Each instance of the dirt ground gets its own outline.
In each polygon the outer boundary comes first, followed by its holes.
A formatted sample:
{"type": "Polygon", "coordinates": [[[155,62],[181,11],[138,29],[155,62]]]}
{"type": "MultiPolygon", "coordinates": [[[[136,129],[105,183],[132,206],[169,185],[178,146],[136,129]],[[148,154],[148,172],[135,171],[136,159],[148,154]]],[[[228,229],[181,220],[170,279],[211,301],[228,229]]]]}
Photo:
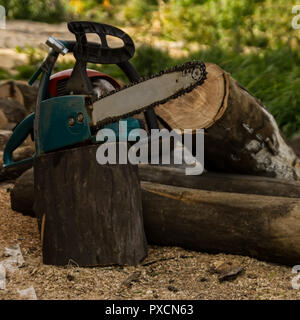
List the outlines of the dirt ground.
{"type": "Polygon", "coordinates": [[[0,262],[6,259],[5,248],[19,244],[25,263],[14,272],[7,271],[6,290],[0,290],[0,300],[21,299],[18,290],[22,290],[33,286],[38,299],[44,300],[61,299],[152,299],[247,299],[300,299],[300,291],[292,288],[291,282],[293,275],[290,267],[282,266],[263,262],[247,257],[220,254],[214,255],[186,250],[176,247],[162,247],[150,246],[147,258],[138,267],[124,266],[126,267],[113,266],[90,268],[79,268],[73,263],[65,267],[58,267],[43,265],[42,260],[41,245],[36,220],[22,215],[11,210],[10,205],[10,198],[8,190],[13,184],[1,184],[0,189],[0,262]],[[240,265],[244,270],[233,280],[220,282],[217,274],[211,272],[212,266],[216,266],[223,262],[240,265]]]}

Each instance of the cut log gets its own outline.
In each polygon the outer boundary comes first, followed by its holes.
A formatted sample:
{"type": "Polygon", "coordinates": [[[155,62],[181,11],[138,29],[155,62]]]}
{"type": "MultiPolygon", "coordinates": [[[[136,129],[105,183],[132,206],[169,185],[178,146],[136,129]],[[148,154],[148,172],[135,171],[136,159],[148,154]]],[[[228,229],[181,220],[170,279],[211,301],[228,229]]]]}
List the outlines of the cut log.
{"type": "Polygon", "coordinates": [[[12,134],[12,131],[10,130],[0,130],[0,150],[4,150],[5,147],[12,134]]]}
{"type": "MultiPolygon", "coordinates": [[[[27,163],[19,165],[6,168],[3,168],[3,152],[0,152],[0,181],[10,180],[15,179],[21,175],[21,174],[33,166],[31,163],[27,163]]],[[[33,146],[23,146],[25,147],[20,147],[14,151],[13,157],[14,161],[19,161],[33,156],[35,150],[33,146]]]]}
{"type": "Polygon", "coordinates": [[[296,134],[298,135],[295,135],[291,141],[291,143],[290,143],[293,149],[299,158],[300,156],[300,134],[296,134]]]}
{"type": "Polygon", "coordinates": [[[1,98],[0,101],[0,108],[4,113],[8,121],[12,123],[18,123],[22,121],[26,116],[27,112],[26,110],[19,102],[5,98],[6,99],[1,98]]]}
{"type": "Polygon", "coordinates": [[[34,173],[35,197],[34,210],[41,226],[41,235],[43,251],[43,260],[45,264],[60,265],[67,265],[70,261],[74,261],[80,266],[87,266],[117,264],[136,265],[146,256],[146,243],[143,225],[141,193],[137,166],[127,165],[99,165],[96,160],[97,145],[92,145],[46,154],[36,158],[34,165],[34,173]]]}
{"type": "Polygon", "coordinates": [[[32,112],[34,109],[35,104],[37,96],[37,88],[32,86],[29,86],[26,82],[18,81],[14,81],[10,80],[12,81],[7,81],[0,84],[0,98],[9,98],[16,101],[25,107],[27,111],[32,112]]]}
{"type": "Polygon", "coordinates": [[[17,87],[21,92],[24,100],[24,106],[28,112],[33,112],[34,110],[37,97],[38,88],[34,86],[30,86],[25,82],[17,81],[19,82],[15,82],[15,83],[17,87]]]}
{"type": "Polygon", "coordinates": [[[8,124],[8,120],[5,114],[1,109],[0,112],[0,129],[7,129],[8,124]]]}
{"type": "Polygon", "coordinates": [[[20,104],[24,106],[24,98],[22,93],[18,87],[16,85],[15,81],[11,80],[9,81],[7,81],[0,84],[0,98],[9,98],[16,101],[20,104]]]}
{"type": "MultiPolygon", "coordinates": [[[[139,164],[139,176],[141,181],[146,181],[154,183],[196,189],[211,191],[235,193],[264,195],[276,197],[299,198],[300,200],[300,182],[296,181],[291,181],[259,176],[241,175],[225,174],[221,173],[205,172],[199,176],[191,176],[185,175],[185,168],[139,164]]],[[[28,173],[23,173],[24,179],[20,178],[24,183],[28,184],[27,188],[32,188],[34,180],[29,177],[34,175],[32,169],[28,173]]],[[[32,195],[28,193],[28,201],[28,207],[24,208],[25,211],[32,210],[34,199],[34,195],[32,191],[32,195]]],[[[22,212],[22,206],[15,204],[19,209],[15,211],[22,212]]],[[[14,201],[18,202],[18,198],[16,195],[14,201]]],[[[16,188],[19,182],[18,179],[16,182],[16,188]]],[[[22,203],[22,196],[19,201],[22,203]]]]}
{"type": "Polygon", "coordinates": [[[33,211],[33,202],[34,188],[34,184],[33,167],[23,173],[16,181],[15,185],[10,193],[11,203],[11,207],[14,211],[21,212],[25,215],[28,215],[34,217],[35,215],[33,211]]]}
{"type": "Polygon", "coordinates": [[[262,103],[252,95],[228,74],[216,65],[207,63],[207,80],[200,86],[191,92],[155,108],[156,114],[173,129],[205,129],[205,164],[206,168],[213,171],[217,170],[227,172],[261,175],[292,180],[300,179],[300,169],[299,160],[293,150],[288,146],[273,117],[262,103]]]}
{"type": "Polygon", "coordinates": [[[300,182],[266,177],[245,175],[238,175],[221,173],[205,172],[201,176],[187,175],[186,176],[184,168],[169,167],[165,166],[147,165],[141,164],[139,167],[139,174],[141,180],[155,183],[182,187],[196,189],[234,193],[264,195],[277,197],[300,198],[300,182]]]}
{"type": "Polygon", "coordinates": [[[143,200],[143,211],[146,235],[149,243],[167,246],[180,246],[184,248],[211,253],[224,253],[246,255],[267,261],[290,265],[298,264],[300,259],[300,199],[219,192],[206,191],[156,184],[149,182],[142,182],[143,200]]]}
{"type": "MultiPolygon", "coordinates": [[[[142,191],[144,221],[148,242],[159,245],[175,245],[194,250],[215,253],[221,252],[253,256],[262,260],[287,264],[298,264],[300,257],[300,243],[299,239],[300,229],[300,182],[278,180],[273,178],[231,175],[206,173],[201,176],[185,176],[183,169],[141,165],[139,169],[140,179],[154,182],[142,182],[142,191]]],[[[27,196],[32,208],[34,198],[32,178],[28,175],[26,184],[32,193],[27,196]]],[[[22,195],[15,193],[14,201],[18,201],[17,197],[22,195]]]]}

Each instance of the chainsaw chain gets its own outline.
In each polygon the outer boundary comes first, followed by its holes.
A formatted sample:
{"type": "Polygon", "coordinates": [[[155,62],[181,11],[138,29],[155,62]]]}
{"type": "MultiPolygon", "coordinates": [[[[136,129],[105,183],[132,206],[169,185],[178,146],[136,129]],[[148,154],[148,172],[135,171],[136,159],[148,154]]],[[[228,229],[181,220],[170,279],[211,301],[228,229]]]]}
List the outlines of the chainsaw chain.
{"type": "Polygon", "coordinates": [[[190,92],[198,86],[203,84],[207,77],[207,73],[205,63],[198,61],[191,61],[180,65],[178,65],[168,69],[162,71],[156,74],[146,77],[140,78],[140,80],[136,82],[131,82],[130,84],[126,85],[119,89],[114,90],[102,96],[94,101],[95,102],[101,100],[106,97],[114,94],[118,92],[134,86],[148,80],[159,77],[165,74],[181,71],[183,72],[193,68],[194,69],[197,67],[200,71],[200,78],[193,84],[189,87],[185,89],[180,90],[175,94],[165,99],[158,101],[146,106],[123,115],[119,117],[118,116],[114,117],[107,118],[103,121],[99,121],[96,125],[91,127],[91,129],[96,131],[100,129],[105,125],[109,123],[116,122],[123,118],[127,118],[133,115],[144,112],[149,109],[153,108],[159,105],[164,104],[169,101],[177,98],[185,94],[190,92]]]}

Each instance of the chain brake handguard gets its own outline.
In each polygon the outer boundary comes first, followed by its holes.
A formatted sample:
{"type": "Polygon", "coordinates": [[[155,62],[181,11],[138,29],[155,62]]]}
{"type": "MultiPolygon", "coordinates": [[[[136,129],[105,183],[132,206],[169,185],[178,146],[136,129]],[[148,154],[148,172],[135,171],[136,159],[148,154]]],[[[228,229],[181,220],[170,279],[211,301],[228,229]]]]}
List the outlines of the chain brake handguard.
{"type": "Polygon", "coordinates": [[[135,49],[134,44],[131,38],[123,31],[115,27],[109,25],[92,22],[81,21],[68,23],[68,29],[76,36],[76,44],[74,45],[73,52],[76,62],[71,76],[67,83],[67,90],[73,94],[81,94],[92,95],[93,88],[86,71],[88,62],[96,64],[120,64],[127,61],[134,56],[135,49]],[[114,48],[109,47],[107,40],[107,36],[112,36],[122,40],[124,47],[114,48]],[[88,42],[87,38],[87,34],[97,34],[101,43],[88,42]]]}

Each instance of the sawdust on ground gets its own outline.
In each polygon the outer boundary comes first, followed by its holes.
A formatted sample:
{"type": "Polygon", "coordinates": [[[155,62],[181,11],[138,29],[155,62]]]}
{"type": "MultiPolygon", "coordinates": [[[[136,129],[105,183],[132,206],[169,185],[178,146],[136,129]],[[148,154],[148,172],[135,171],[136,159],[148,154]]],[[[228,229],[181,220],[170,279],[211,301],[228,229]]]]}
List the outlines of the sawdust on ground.
{"type": "Polygon", "coordinates": [[[92,268],[79,268],[74,265],[63,267],[48,266],[42,264],[41,247],[37,224],[34,218],[26,217],[11,210],[10,205],[9,189],[13,184],[3,184],[0,188],[0,261],[5,259],[5,248],[19,244],[25,261],[24,265],[13,273],[7,272],[6,290],[0,290],[0,299],[21,299],[17,291],[33,286],[39,299],[161,299],[300,299],[300,290],[294,290],[291,285],[293,275],[290,267],[282,266],[259,261],[248,257],[220,254],[213,255],[186,250],[176,247],[162,247],[150,246],[147,258],[137,267],[127,266],[123,267],[111,266],[92,268]],[[222,261],[241,265],[245,269],[235,280],[219,282],[217,275],[210,272],[212,265],[220,263],[222,261]]]}

